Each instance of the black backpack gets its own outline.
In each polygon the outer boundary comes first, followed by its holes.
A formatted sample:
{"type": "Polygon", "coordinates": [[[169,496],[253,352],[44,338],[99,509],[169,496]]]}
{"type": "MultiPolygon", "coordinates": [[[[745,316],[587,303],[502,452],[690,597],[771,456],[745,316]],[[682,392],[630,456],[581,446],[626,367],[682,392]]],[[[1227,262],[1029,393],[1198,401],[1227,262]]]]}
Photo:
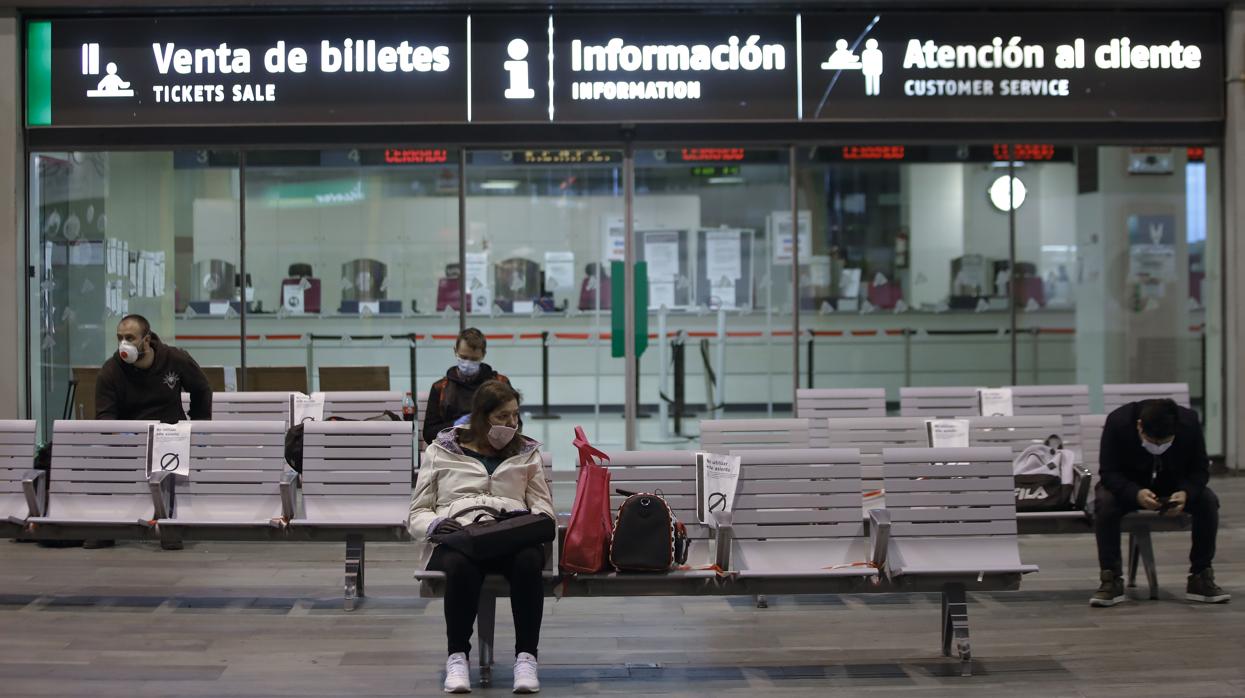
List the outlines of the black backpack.
{"type": "Polygon", "coordinates": [[[617,490],[618,493],[627,497],[619,508],[614,527],[609,556],[611,566],[620,571],[651,572],[662,572],[670,570],[673,566],[685,564],[689,553],[686,529],[673,514],[664,498],[656,493],[633,493],[617,490]]]}
{"type": "MultiPolygon", "coordinates": [[[[292,426],[287,431],[284,442],[284,458],[288,465],[298,473],[302,473],[304,436],[304,425],[300,423],[292,426]]],[[[391,411],[385,410],[382,414],[362,420],[355,420],[338,417],[330,417],[325,421],[403,421],[402,417],[391,411]]]]}

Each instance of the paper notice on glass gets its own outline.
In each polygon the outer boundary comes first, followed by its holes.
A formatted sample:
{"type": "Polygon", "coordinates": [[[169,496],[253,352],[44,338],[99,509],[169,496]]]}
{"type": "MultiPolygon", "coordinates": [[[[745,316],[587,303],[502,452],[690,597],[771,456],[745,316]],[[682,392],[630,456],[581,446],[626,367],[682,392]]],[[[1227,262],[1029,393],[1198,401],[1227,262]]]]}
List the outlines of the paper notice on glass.
{"type": "Polygon", "coordinates": [[[209,306],[209,314],[216,316],[224,316],[230,311],[230,303],[227,301],[210,301],[209,306]]]}
{"type": "Polygon", "coordinates": [[[482,253],[465,253],[466,267],[464,271],[467,293],[473,294],[482,289],[490,289],[492,284],[491,276],[488,272],[488,252],[482,253]]]}
{"type": "Polygon", "coordinates": [[[711,279],[710,284],[710,307],[714,309],[718,308],[735,309],[737,305],[736,300],[737,296],[736,281],[723,276],[717,279],[711,279]]]}
{"type": "Polygon", "coordinates": [[[1170,282],[1176,280],[1176,258],[1175,247],[1168,245],[1155,245],[1143,244],[1130,246],[1130,259],[1129,276],[1134,279],[1146,279],[1170,282]]]}
{"type": "Polygon", "coordinates": [[[739,230],[713,230],[706,232],[705,238],[706,250],[705,256],[706,264],[706,277],[714,284],[724,278],[733,281],[742,277],[741,235],[739,230]]]}
{"type": "Polygon", "coordinates": [[[649,286],[649,309],[658,309],[664,306],[668,309],[675,308],[675,284],[673,281],[667,282],[655,282],[650,279],[649,286]]]}
{"type": "Polygon", "coordinates": [[[575,267],[574,252],[545,252],[545,290],[550,293],[557,292],[569,292],[575,287],[575,267]]]}
{"type": "Polygon", "coordinates": [[[1008,388],[998,388],[996,389],[978,389],[979,412],[981,416],[1014,416],[1012,390],[1008,388]]]}
{"type": "Polygon", "coordinates": [[[104,248],[103,243],[99,242],[85,241],[79,241],[69,246],[69,252],[68,256],[69,264],[73,266],[86,266],[104,264],[104,248]]]}
{"type": "Polygon", "coordinates": [[[861,268],[844,268],[841,272],[839,280],[839,297],[845,299],[855,299],[860,296],[861,268]]]}
{"type": "Polygon", "coordinates": [[[615,216],[603,216],[602,221],[602,237],[603,241],[602,258],[606,261],[625,261],[625,227],[623,218],[615,216]]]}
{"type": "Polygon", "coordinates": [[[148,427],[147,470],[149,475],[159,472],[171,472],[181,476],[188,477],[190,473],[190,460],[191,422],[185,421],[175,424],[153,424],[148,427]]]}
{"type": "Polygon", "coordinates": [[[659,282],[674,281],[680,274],[679,235],[675,232],[649,232],[644,235],[644,259],[647,263],[649,280],[659,282]]]}
{"type": "Polygon", "coordinates": [[[941,420],[926,420],[928,444],[932,448],[969,448],[969,420],[949,419],[941,420]]]}
{"type": "Polygon", "coordinates": [[[732,511],[740,469],[741,457],[698,452],[696,458],[697,518],[701,524],[716,524],[713,514],[721,512],[728,513],[732,511]]]}
{"type": "MultiPolygon", "coordinates": [[[[791,211],[773,211],[770,216],[771,234],[773,249],[773,265],[790,265],[793,257],[791,225],[791,211]]],[[[812,254],[811,215],[810,211],[799,211],[799,257],[805,264],[812,254]]]]}
{"type": "Polygon", "coordinates": [[[296,315],[301,315],[305,313],[304,298],[304,289],[300,283],[288,283],[282,285],[282,306],[287,314],[296,315]]]}
{"type": "Polygon", "coordinates": [[[317,392],[309,395],[298,393],[292,393],[290,397],[290,412],[293,424],[301,424],[311,421],[323,421],[324,417],[325,393],[317,392]]]}

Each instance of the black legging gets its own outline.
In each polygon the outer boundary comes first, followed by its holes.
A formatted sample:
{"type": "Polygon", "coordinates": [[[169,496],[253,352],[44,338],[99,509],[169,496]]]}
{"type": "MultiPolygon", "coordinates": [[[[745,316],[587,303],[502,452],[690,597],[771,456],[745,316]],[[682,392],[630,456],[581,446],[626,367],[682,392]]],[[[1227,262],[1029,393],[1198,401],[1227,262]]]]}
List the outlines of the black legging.
{"type": "MultiPolygon", "coordinates": [[[[1101,570],[1110,570],[1118,574],[1122,574],[1121,531],[1121,520],[1125,514],[1141,509],[1136,501],[1122,501],[1099,484],[1096,488],[1094,522],[1101,570]]],[[[1192,522],[1192,545],[1190,553],[1190,574],[1196,574],[1211,566],[1215,553],[1218,523],[1219,499],[1209,487],[1205,487],[1197,497],[1186,502],[1184,511],[1190,515],[1192,522]]]]}
{"type": "Polygon", "coordinates": [[[544,549],[538,546],[525,547],[511,556],[495,558],[484,562],[477,562],[457,551],[444,545],[437,545],[426,568],[446,574],[444,601],[449,655],[457,652],[470,653],[470,641],[478,611],[480,594],[486,574],[500,574],[506,578],[510,587],[510,600],[516,633],[515,655],[523,651],[538,656],[539,633],[543,616],[544,596],[542,573],[544,566],[544,549]]]}

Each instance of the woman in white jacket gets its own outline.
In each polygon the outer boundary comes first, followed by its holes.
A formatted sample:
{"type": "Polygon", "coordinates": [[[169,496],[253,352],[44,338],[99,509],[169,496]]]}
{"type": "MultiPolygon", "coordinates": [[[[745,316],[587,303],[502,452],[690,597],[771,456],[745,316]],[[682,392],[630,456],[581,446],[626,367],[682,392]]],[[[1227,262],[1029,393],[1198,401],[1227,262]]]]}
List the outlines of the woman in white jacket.
{"type": "Polygon", "coordinates": [[[514,693],[538,692],[537,655],[544,600],[543,582],[544,550],[539,546],[526,547],[511,555],[478,562],[449,547],[431,542],[430,537],[459,531],[478,511],[468,513],[462,521],[455,517],[468,509],[483,506],[502,511],[525,510],[555,518],[551,494],[543,472],[538,442],[519,434],[519,394],[507,384],[490,380],[476,391],[468,424],[444,430],[426,449],[411,502],[409,525],[412,537],[424,545],[420,561],[426,561],[426,568],[446,573],[444,602],[448,642],[445,689],[449,694],[470,692],[468,656],[481,588],[486,574],[501,574],[508,580],[516,637],[514,679],[514,693]]]}

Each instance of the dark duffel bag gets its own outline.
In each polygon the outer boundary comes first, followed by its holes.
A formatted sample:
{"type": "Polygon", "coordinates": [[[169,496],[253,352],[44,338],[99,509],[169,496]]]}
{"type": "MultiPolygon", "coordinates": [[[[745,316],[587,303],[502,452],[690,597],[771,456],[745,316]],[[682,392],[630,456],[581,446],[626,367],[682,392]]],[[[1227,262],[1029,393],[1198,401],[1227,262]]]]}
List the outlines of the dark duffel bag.
{"type": "Polygon", "coordinates": [[[688,552],[685,526],[676,519],[662,495],[651,493],[630,493],[618,489],[618,493],[627,497],[619,508],[615,522],[610,551],[610,564],[619,571],[652,572],[668,571],[677,564],[685,564],[688,552]]]}
{"type": "Polygon", "coordinates": [[[466,509],[454,515],[454,520],[461,520],[465,515],[476,514],[461,530],[446,534],[435,534],[430,538],[433,542],[450,547],[476,561],[482,561],[513,554],[526,547],[545,544],[554,540],[557,534],[555,521],[547,515],[531,513],[527,511],[512,511],[502,512],[490,507],[479,506],[466,509]]]}

